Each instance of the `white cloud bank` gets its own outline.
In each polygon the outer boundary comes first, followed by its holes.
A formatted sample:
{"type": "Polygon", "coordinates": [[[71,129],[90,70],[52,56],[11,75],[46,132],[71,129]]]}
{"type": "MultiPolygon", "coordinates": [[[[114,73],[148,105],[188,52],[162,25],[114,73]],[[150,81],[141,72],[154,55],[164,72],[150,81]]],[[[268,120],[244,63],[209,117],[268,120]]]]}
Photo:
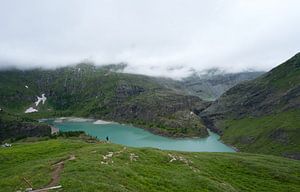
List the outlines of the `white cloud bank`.
{"type": "Polygon", "coordinates": [[[10,0],[0,2],[0,68],[15,66],[19,68],[43,67],[51,68],[77,62],[88,58],[99,64],[126,62],[129,66],[126,71],[150,75],[174,77],[176,78],[184,76],[190,73],[190,69],[202,70],[215,67],[232,72],[242,71],[248,69],[267,70],[277,65],[297,53],[300,49],[300,27],[299,23],[300,13],[300,0],[211,0],[207,1],[189,0],[104,0],[50,0],[46,1],[34,0],[10,0]]]}

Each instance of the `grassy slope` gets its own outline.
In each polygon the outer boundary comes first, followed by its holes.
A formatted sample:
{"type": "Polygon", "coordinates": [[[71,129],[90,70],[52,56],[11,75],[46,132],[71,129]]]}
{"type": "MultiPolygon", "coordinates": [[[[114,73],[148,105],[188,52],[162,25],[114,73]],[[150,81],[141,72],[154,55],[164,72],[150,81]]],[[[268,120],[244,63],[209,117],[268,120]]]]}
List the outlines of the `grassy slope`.
{"type": "Polygon", "coordinates": [[[275,68],[268,73],[268,74],[261,80],[267,84],[271,84],[283,90],[291,89],[293,87],[299,85],[300,81],[300,52],[293,57],[284,63],[275,68]]]}
{"type": "Polygon", "coordinates": [[[299,144],[300,131],[300,53],[258,78],[249,82],[237,85],[228,91],[216,102],[207,109],[209,115],[213,120],[217,128],[224,134],[222,138],[226,143],[231,144],[237,147],[242,151],[288,156],[293,158],[300,159],[300,142],[299,144]]]}
{"type": "Polygon", "coordinates": [[[297,154],[300,155],[300,113],[299,109],[294,111],[282,112],[278,114],[267,115],[257,118],[252,117],[232,120],[225,120],[223,127],[223,133],[222,140],[227,143],[233,145],[243,151],[259,153],[289,156],[293,154],[297,154]]]}
{"type": "Polygon", "coordinates": [[[25,177],[32,183],[35,188],[43,187],[49,183],[51,175],[51,164],[66,158],[72,154],[76,156],[75,161],[66,161],[61,177],[60,183],[63,187],[63,191],[300,191],[300,162],[279,157],[241,153],[189,153],[142,148],[128,148],[117,156],[112,157],[113,162],[106,165],[100,163],[103,161],[103,155],[122,150],[123,146],[113,144],[95,143],[87,143],[78,139],[63,139],[62,138],[36,142],[16,143],[10,148],[0,148],[0,191],[15,191],[21,188],[24,189],[27,185],[21,180],[25,177]],[[188,161],[187,164],[182,161],[178,161],[170,162],[169,154],[180,156],[188,161]],[[137,161],[129,161],[130,153],[138,155],[137,161]]]}

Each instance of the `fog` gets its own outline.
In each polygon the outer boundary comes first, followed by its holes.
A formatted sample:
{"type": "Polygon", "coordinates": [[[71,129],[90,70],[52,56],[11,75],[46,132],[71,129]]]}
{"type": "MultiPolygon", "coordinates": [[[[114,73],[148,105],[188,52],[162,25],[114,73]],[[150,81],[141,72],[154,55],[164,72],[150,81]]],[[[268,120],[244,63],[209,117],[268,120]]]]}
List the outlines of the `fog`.
{"type": "Polygon", "coordinates": [[[179,78],[189,75],[193,70],[200,71],[211,68],[219,68],[228,72],[236,72],[248,70],[268,70],[296,54],[300,49],[300,27],[299,23],[300,13],[300,0],[211,0],[207,1],[191,0],[95,0],[82,1],[78,0],[25,0],[0,0],[0,69],[11,67],[25,69],[37,67],[52,68],[76,63],[88,59],[99,65],[124,62],[129,66],[124,70],[127,72],[166,77],[179,78]]]}

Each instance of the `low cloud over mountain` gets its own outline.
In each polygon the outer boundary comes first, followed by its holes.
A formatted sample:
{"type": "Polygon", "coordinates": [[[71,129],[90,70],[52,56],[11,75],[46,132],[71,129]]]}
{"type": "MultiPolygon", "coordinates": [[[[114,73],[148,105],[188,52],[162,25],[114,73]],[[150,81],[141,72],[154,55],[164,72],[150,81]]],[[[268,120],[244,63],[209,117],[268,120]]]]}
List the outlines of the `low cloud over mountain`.
{"type": "Polygon", "coordinates": [[[194,70],[199,71],[214,67],[231,72],[236,72],[250,69],[259,70],[267,70],[282,62],[300,50],[300,28],[298,24],[300,2],[295,0],[278,1],[274,0],[228,1],[217,0],[204,2],[195,0],[183,1],[178,0],[154,1],[123,0],[115,1],[97,0],[85,1],[61,1],[57,0],[47,1],[30,0],[26,1],[18,1],[12,0],[0,2],[0,68],[14,67],[23,68],[41,67],[50,68],[75,63],[87,58],[100,65],[104,64],[124,62],[129,64],[125,71],[130,72],[158,76],[165,76],[175,78],[185,77],[194,70]]]}

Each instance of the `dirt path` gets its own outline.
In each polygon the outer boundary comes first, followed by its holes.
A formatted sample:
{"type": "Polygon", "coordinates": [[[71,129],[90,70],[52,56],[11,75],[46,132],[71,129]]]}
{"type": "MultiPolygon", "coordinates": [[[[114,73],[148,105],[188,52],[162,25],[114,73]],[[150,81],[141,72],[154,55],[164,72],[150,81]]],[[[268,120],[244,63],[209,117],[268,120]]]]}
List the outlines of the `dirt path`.
{"type": "Polygon", "coordinates": [[[64,165],[65,161],[75,160],[77,158],[73,155],[69,155],[71,156],[66,160],[62,160],[57,163],[53,165],[54,169],[52,172],[51,176],[51,180],[47,186],[46,187],[46,188],[51,187],[57,186],[59,183],[60,179],[60,175],[64,168],[64,165]]]}
{"type": "Polygon", "coordinates": [[[45,187],[52,187],[58,185],[60,180],[60,175],[64,167],[64,161],[62,161],[54,165],[54,170],[53,170],[51,175],[51,179],[50,183],[45,187]]]}
{"type": "Polygon", "coordinates": [[[58,162],[52,165],[53,169],[52,173],[51,174],[51,180],[45,187],[38,189],[31,190],[33,188],[29,181],[24,178],[25,182],[31,186],[29,187],[31,187],[29,191],[34,192],[46,192],[53,189],[58,189],[62,187],[63,186],[59,185],[61,172],[63,171],[64,167],[65,160],[66,161],[71,161],[76,159],[75,155],[70,155],[69,158],[61,160],[58,162]]]}

